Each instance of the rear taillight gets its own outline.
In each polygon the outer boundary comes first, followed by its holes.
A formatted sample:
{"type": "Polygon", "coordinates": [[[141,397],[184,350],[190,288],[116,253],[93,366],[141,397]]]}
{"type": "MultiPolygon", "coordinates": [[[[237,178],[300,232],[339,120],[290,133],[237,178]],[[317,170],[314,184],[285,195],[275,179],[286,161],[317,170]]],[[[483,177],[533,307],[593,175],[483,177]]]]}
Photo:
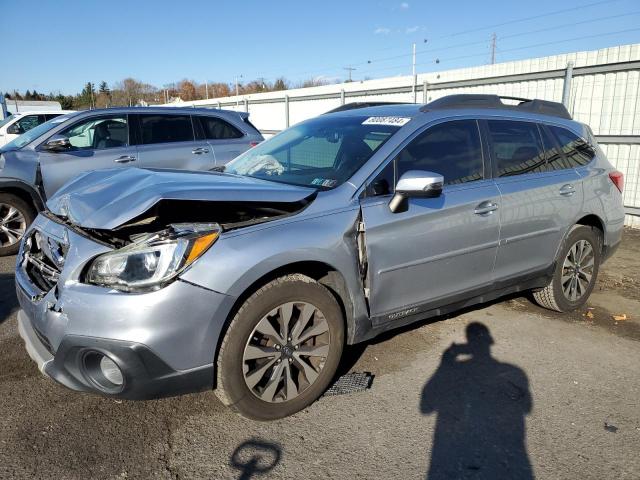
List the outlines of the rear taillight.
{"type": "Polygon", "coordinates": [[[255,141],[251,141],[249,144],[250,147],[252,148],[258,145],[260,142],[255,141]]]}
{"type": "Polygon", "coordinates": [[[614,171],[609,173],[609,177],[618,190],[622,193],[623,192],[624,184],[624,174],[618,171],[614,171]]]}

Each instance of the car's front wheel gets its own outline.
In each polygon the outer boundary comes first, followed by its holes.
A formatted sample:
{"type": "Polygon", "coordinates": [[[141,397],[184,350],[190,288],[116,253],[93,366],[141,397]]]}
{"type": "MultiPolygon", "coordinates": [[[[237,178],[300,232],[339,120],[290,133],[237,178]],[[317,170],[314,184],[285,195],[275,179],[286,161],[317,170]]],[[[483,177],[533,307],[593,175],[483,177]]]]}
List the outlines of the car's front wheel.
{"type": "Polygon", "coordinates": [[[539,305],[552,310],[563,312],[574,310],[585,304],[594,287],[597,278],[601,257],[601,239],[600,232],[588,226],[575,225],[569,233],[558,258],[553,277],[549,285],[533,293],[534,298],[539,305]]]}
{"type": "Polygon", "coordinates": [[[4,193],[0,193],[0,256],[5,256],[14,254],[18,252],[20,242],[25,233],[27,228],[33,221],[35,217],[35,210],[26,202],[19,197],[12,194],[4,193]]]}
{"type": "Polygon", "coordinates": [[[328,386],[337,369],[342,352],[344,339],[344,323],[341,309],[330,291],[309,277],[297,273],[273,280],[252,294],[239,309],[229,326],[219,351],[217,365],[217,384],[216,393],[222,402],[244,416],[258,420],[272,420],[290,415],[306,407],[318,398],[328,386]]]}

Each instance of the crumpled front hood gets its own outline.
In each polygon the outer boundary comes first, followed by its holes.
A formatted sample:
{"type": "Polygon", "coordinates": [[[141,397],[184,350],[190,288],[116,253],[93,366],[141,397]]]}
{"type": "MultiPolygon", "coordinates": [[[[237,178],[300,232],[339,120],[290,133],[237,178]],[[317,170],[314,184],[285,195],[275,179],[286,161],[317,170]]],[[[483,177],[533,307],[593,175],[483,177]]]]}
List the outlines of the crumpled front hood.
{"type": "Polygon", "coordinates": [[[65,217],[72,223],[85,228],[102,229],[113,229],[144,213],[161,200],[181,200],[223,202],[299,202],[313,194],[315,189],[293,186],[246,177],[212,172],[199,172],[172,170],[157,170],[133,168],[102,170],[88,173],[79,177],[62,188],[47,202],[48,209],[56,215],[65,217]]]}

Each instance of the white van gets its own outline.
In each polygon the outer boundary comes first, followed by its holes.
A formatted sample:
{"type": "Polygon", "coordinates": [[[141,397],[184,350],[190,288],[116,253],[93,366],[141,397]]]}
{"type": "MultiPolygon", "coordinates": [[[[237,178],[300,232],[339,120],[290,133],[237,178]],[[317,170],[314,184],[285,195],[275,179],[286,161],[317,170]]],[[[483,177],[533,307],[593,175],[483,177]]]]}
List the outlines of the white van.
{"type": "Polygon", "coordinates": [[[11,115],[0,122],[0,148],[29,130],[51,119],[73,111],[69,110],[60,110],[56,111],[31,111],[16,113],[11,115]]]}

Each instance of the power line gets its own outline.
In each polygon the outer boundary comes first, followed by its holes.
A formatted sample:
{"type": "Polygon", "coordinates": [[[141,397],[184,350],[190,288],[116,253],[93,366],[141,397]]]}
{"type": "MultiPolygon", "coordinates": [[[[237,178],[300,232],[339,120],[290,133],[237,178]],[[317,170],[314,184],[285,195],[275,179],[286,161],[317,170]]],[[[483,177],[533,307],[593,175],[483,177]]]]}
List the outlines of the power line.
{"type": "Polygon", "coordinates": [[[512,20],[488,26],[476,28],[450,34],[440,37],[441,38],[449,38],[454,36],[458,36],[469,33],[474,33],[480,31],[493,29],[512,24],[524,22],[531,20],[538,19],[569,12],[577,10],[610,3],[618,2],[622,0],[603,0],[601,1],[595,2],[583,5],[576,6],[541,14],[512,20]]]}
{"type": "MultiPolygon", "coordinates": [[[[437,40],[445,39],[486,30],[494,29],[514,24],[561,14],[574,11],[579,11],[596,6],[619,2],[622,0],[601,0],[599,1],[561,9],[550,12],[539,14],[533,16],[523,17],[491,25],[464,30],[432,38],[427,41],[431,42],[437,40]]],[[[298,76],[322,73],[329,71],[334,72],[342,69],[344,67],[332,66],[328,66],[312,71],[289,73],[290,76],[298,76]]],[[[406,58],[408,54],[397,55],[383,59],[371,59],[364,62],[352,62],[350,65],[361,66],[397,58],[406,58]]],[[[406,48],[406,46],[391,47],[376,49],[377,52],[395,49],[406,48]]],[[[419,54],[430,50],[424,50],[415,52],[419,54]]],[[[564,26],[569,26],[577,24],[576,22],[564,26]]],[[[471,42],[472,46],[479,42],[471,42]]],[[[463,44],[459,46],[467,46],[470,44],[463,44]]],[[[273,76],[268,76],[268,78],[276,78],[273,76]]],[[[552,27],[556,29],[562,27],[552,27]]],[[[504,39],[509,37],[500,37],[504,39]]],[[[599,19],[604,21],[604,18],[599,19]]],[[[274,75],[281,75],[281,73],[274,75]]],[[[520,33],[515,35],[521,35],[520,33]]]]}
{"type": "MultiPolygon", "coordinates": [[[[640,14],[640,11],[636,11],[604,17],[601,17],[578,22],[573,22],[541,29],[531,30],[508,35],[500,36],[501,40],[540,33],[564,28],[573,26],[599,22],[612,19],[640,14]]],[[[482,42],[476,41],[466,42],[441,47],[424,49],[416,52],[418,55],[431,52],[439,52],[459,48],[478,45],[482,42]]],[[[405,58],[410,54],[401,54],[399,55],[369,60],[366,63],[354,64],[359,66],[387,61],[401,58],[405,58]]]]}
{"type": "MultiPolygon", "coordinates": [[[[500,53],[506,53],[544,46],[553,45],[560,43],[566,43],[575,41],[614,35],[633,32],[640,31],[640,28],[636,28],[630,29],[602,33],[600,34],[594,34],[547,42],[534,44],[507,49],[500,49],[500,53]]],[[[435,61],[429,62],[423,62],[418,64],[419,66],[436,64],[450,62],[457,60],[472,58],[475,58],[486,55],[486,53],[475,53],[444,59],[446,60],[435,59],[435,61]]],[[[368,72],[374,72],[397,69],[405,68],[405,65],[395,65],[397,66],[378,68],[368,72]]]]}

